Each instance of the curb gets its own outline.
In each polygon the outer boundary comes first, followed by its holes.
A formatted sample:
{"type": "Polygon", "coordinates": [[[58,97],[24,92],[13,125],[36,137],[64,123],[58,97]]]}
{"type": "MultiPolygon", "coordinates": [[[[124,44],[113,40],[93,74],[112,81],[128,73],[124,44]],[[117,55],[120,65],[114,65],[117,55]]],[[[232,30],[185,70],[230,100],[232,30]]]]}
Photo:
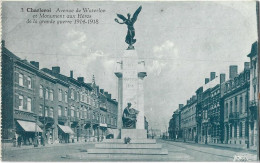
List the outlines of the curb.
{"type": "Polygon", "coordinates": [[[253,149],[247,148],[234,148],[230,146],[223,146],[216,144],[206,144],[191,142],[189,142],[185,141],[187,142],[179,141],[167,140],[163,140],[166,141],[175,142],[179,143],[192,144],[197,144],[202,146],[213,147],[217,147],[224,148],[228,149],[241,150],[252,152],[256,152],[258,151],[253,149]]]}
{"type": "Polygon", "coordinates": [[[23,148],[24,147],[19,148],[17,147],[13,147],[9,148],[11,147],[3,148],[2,146],[2,151],[11,151],[24,150],[37,149],[41,149],[55,147],[69,146],[78,145],[86,145],[100,143],[98,142],[91,142],[85,143],[86,142],[82,143],[73,143],[61,144],[57,144],[47,145],[43,146],[41,145],[37,147],[31,146],[27,146],[23,148]]]}

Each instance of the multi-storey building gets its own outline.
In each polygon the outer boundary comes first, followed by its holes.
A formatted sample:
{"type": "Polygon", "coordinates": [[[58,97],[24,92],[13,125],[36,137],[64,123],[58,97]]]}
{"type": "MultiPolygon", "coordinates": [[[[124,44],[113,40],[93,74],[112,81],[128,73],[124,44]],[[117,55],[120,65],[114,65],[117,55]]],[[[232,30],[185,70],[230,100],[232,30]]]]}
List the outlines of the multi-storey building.
{"type": "Polygon", "coordinates": [[[35,136],[35,129],[42,133],[42,129],[38,126],[36,110],[35,103],[35,92],[37,83],[36,82],[37,73],[38,69],[28,62],[17,57],[11,52],[5,48],[5,43],[6,42],[2,41],[2,140],[9,140],[20,135],[22,136],[24,144],[31,144],[35,136]]]}
{"type": "Polygon", "coordinates": [[[197,100],[196,96],[192,96],[188,101],[187,99],[187,104],[183,107],[181,109],[181,124],[182,136],[185,141],[195,141],[197,131],[196,120],[196,108],[197,100]]]}
{"type": "MultiPolygon", "coordinates": [[[[225,74],[220,74],[219,83],[220,84],[216,83],[216,85],[212,88],[211,89],[210,93],[211,99],[208,114],[209,115],[210,127],[209,135],[210,139],[209,139],[208,143],[222,143],[223,141],[223,119],[223,107],[221,108],[221,86],[222,83],[225,82],[225,74]]],[[[218,80],[217,78],[216,80],[218,80]]]]}
{"type": "Polygon", "coordinates": [[[56,86],[56,79],[48,74],[42,71],[38,71],[36,79],[36,83],[37,83],[35,87],[36,88],[35,95],[35,107],[37,110],[36,112],[38,116],[39,121],[43,124],[43,134],[45,137],[46,142],[44,143],[54,143],[55,139],[56,141],[58,137],[57,126],[57,122],[58,124],[56,117],[57,116],[56,111],[54,114],[54,109],[55,111],[57,107],[57,103],[56,86]]]}
{"type": "Polygon", "coordinates": [[[2,125],[3,137],[4,140],[10,140],[19,134],[23,137],[24,144],[32,144],[33,140],[36,136],[43,136],[46,143],[85,141],[99,140],[101,136],[104,137],[108,128],[117,128],[117,101],[111,98],[111,94],[99,88],[95,83],[94,76],[92,83],[85,83],[83,77],[78,77],[77,80],[73,78],[73,72],[71,71],[70,77],[60,74],[60,67],[56,66],[51,69],[44,68],[39,71],[39,63],[34,61],[29,62],[21,59],[5,48],[3,40],[2,53],[2,102],[2,115],[3,121],[2,125]]]}
{"type": "Polygon", "coordinates": [[[225,74],[221,74],[222,77],[216,77],[216,73],[215,72],[211,72],[210,74],[210,78],[205,78],[205,83],[203,86],[196,90],[197,100],[197,110],[196,114],[197,128],[197,134],[198,142],[207,144],[208,143],[219,143],[220,139],[220,135],[219,134],[221,117],[220,98],[220,82],[224,82],[221,80],[224,80],[223,75],[225,74]]]}
{"type": "Polygon", "coordinates": [[[258,112],[257,108],[258,100],[258,58],[257,47],[258,49],[257,42],[256,42],[252,44],[251,51],[248,55],[248,56],[250,59],[250,86],[249,105],[249,125],[250,123],[249,132],[249,144],[250,148],[255,149],[256,149],[258,144],[258,140],[257,137],[259,132],[257,132],[258,130],[258,125],[257,121],[258,117],[257,118],[258,112]]]}
{"type": "Polygon", "coordinates": [[[250,76],[249,64],[250,63],[246,62],[244,67],[244,71],[239,74],[237,74],[237,66],[232,65],[230,67],[229,80],[224,83],[223,82],[224,90],[224,91],[222,99],[224,103],[224,143],[228,144],[232,144],[237,146],[244,147],[248,144],[249,131],[248,130],[248,116],[249,112],[248,107],[249,92],[250,76]]]}
{"type": "Polygon", "coordinates": [[[78,77],[78,81],[81,83],[80,100],[80,111],[81,125],[80,130],[81,128],[81,136],[85,141],[89,141],[93,134],[93,130],[92,123],[91,119],[92,115],[91,99],[91,95],[92,87],[88,84],[84,83],[84,77],[78,77]]]}
{"type": "Polygon", "coordinates": [[[171,120],[170,119],[168,130],[170,139],[175,139],[173,140],[181,138],[181,133],[180,124],[181,126],[180,119],[180,110],[183,106],[183,104],[179,104],[179,108],[175,111],[173,113],[171,120]]]}
{"type": "MultiPolygon", "coordinates": [[[[257,116],[258,112],[257,108],[258,104],[258,88],[257,86],[258,82],[257,78],[258,72],[258,63],[257,42],[252,44],[251,51],[248,55],[250,62],[244,62],[244,71],[238,74],[237,65],[231,65],[229,68],[229,80],[225,82],[225,74],[219,74],[221,75],[216,77],[215,71],[210,73],[210,78],[205,78],[205,84],[196,90],[197,103],[196,108],[196,121],[197,139],[199,143],[225,143],[235,147],[256,149],[256,145],[258,144],[258,132],[257,116]]],[[[187,127],[188,108],[189,99],[186,106],[180,107],[178,111],[179,115],[177,117],[177,111],[175,111],[169,123],[169,132],[172,138],[174,138],[174,132],[177,132],[177,123],[175,120],[179,117],[180,119],[179,131],[181,131],[179,135],[187,140],[190,138],[190,133],[187,127]]]]}

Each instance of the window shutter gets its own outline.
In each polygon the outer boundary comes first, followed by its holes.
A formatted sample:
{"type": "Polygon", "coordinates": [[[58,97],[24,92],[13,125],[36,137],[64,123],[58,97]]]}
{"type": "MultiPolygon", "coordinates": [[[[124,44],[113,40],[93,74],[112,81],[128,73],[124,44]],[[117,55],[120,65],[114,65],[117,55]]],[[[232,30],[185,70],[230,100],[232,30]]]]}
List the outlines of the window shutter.
{"type": "Polygon", "coordinates": [[[15,108],[18,108],[19,106],[19,96],[17,95],[15,95],[15,108]]]}

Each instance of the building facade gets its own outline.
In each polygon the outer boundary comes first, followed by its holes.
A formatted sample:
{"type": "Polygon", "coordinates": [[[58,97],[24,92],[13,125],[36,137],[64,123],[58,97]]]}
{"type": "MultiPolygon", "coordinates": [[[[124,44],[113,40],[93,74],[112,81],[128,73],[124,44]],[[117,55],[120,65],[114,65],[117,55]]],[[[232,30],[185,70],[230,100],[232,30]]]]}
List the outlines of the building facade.
{"type": "Polygon", "coordinates": [[[181,126],[180,118],[181,114],[180,116],[180,110],[183,106],[183,104],[179,104],[179,108],[175,111],[173,113],[172,117],[169,122],[168,132],[169,134],[169,138],[174,140],[182,138],[181,137],[181,133],[180,124],[181,126]]]}
{"type": "Polygon", "coordinates": [[[2,41],[2,95],[2,120],[3,142],[9,141],[21,134],[24,144],[33,144],[36,137],[41,136],[44,138],[44,142],[49,144],[56,143],[80,142],[85,141],[99,141],[105,138],[109,128],[117,128],[117,107],[118,103],[115,99],[111,99],[111,95],[98,87],[95,83],[94,75],[91,83],[85,83],[83,77],[73,78],[73,71],[70,72],[70,77],[60,74],[60,67],[56,66],[51,69],[44,68],[39,70],[39,62],[22,60],[7,49],[2,41]]]}
{"type": "Polygon", "coordinates": [[[194,123],[197,131],[195,138],[195,142],[209,144],[213,143],[218,144],[226,144],[233,147],[257,149],[258,141],[258,122],[257,124],[258,116],[258,86],[257,88],[258,80],[258,51],[257,42],[252,44],[250,53],[246,56],[250,57],[250,62],[245,62],[243,71],[238,74],[238,67],[232,64],[229,68],[229,77],[227,81],[225,74],[220,74],[217,77],[215,72],[210,72],[210,78],[205,78],[205,84],[196,90],[196,106],[195,116],[196,121],[189,120],[190,115],[194,115],[194,113],[190,107],[194,107],[191,104],[192,98],[188,100],[186,105],[181,107],[173,113],[172,117],[169,122],[169,133],[171,138],[173,139],[178,137],[187,140],[193,140],[194,136],[192,131],[192,127],[195,131],[194,123]],[[176,124],[182,122],[178,125],[176,124]]]}
{"type": "Polygon", "coordinates": [[[258,114],[258,71],[258,52],[257,54],[258,49],[257,42],[256,42],[252,44],[251,51],[248,55],[248,56],[250,59],[250,82],[249,109],[249,125],[250,123],[249,132],[249,147],[253,149],[257,149],[258,142],[258,133],[259,133],[258,129],[258,125],[257,121],[259,117],[257,116],[258,114]]]}
{"type": "Polygon", "coordinates": [[[229,80],[224,83],[223,82],[224,88],[224,94],[222,98],[224,102],[224,143],[228,144],[232,144],[237,146],[241,146],[242,148],[246,148],[248,143],[249,133],[248,123],[249,113],[248,107],[249,101],[249,93],[250,75],[249,64],[250,63],[246,62],[244,67],[244,71],[239,74],[237,74],[237,66],[230,66],[230,76],[229,80]]]}
{"type": "Polygon", "coordinates": [[[182,136],[185,142],[186,141],[195,141],[196,137],[197,139],[197,134],[196,117],[196,110],[197,100],[196,96],[192,96],[188,101],[187,99],[187,103],[183,108],[182,106],[180,113],[181,111],[181,124],[182,136]]]}

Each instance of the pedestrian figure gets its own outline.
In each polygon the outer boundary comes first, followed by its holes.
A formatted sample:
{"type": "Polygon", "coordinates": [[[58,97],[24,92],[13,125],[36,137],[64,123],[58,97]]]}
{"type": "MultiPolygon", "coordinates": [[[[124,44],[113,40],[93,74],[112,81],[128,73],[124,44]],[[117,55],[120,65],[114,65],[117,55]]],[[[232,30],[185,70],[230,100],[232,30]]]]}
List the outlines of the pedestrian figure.
{"type": "Polygon", "coordinates": [[[14,134],[13,141],[13,146],[16,147],[16,136],[14,134]]]}
{"type": "Polygon", "coordinates": [[[32,145],[32,138],[30,136],[29,141],[29,145],[32,145]]]}
{"type": "Polygon", "coordinates": [[[45,137],[41,136],[41,143],[44,147],[45,145],[44,138],[45,137]]]}
{"type": "Polygon", "coordinates": [[[18,138],[18,147],[21,147],[22,139],[21,135],[19,135],[18,138]]]}

